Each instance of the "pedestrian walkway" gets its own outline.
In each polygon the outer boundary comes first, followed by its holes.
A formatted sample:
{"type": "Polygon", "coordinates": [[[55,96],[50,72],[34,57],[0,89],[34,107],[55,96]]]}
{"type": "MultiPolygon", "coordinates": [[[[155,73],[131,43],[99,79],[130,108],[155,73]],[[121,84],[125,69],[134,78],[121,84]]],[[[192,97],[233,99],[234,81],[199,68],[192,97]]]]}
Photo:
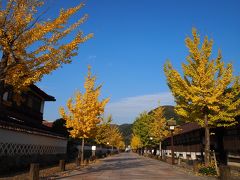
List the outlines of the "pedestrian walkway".
{"type": "Polygon", "coordinates": [[[203,177],[199,177],[188,173],[180,169],[178,169],[166,163],[156,160],[140,156],[136,154],[132,153],[122,153],[120,154],[103,159],[99,163],[94,166],[84,169],[76,171],[71,172],[68,176],[60,179],[73,180],[153,180],[157,179],[168,180],[203,180],[208,178],[203,177]]]}

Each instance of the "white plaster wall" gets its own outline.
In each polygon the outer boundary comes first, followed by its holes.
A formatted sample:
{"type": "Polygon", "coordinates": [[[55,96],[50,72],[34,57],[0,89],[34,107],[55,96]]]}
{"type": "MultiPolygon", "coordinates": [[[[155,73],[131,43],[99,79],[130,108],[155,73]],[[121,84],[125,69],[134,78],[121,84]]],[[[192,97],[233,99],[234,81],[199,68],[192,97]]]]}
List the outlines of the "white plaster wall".
{"type": "MultiPolygon", "coordinates": [[[[88,146],[84,145],[84,150],[92,150],[92,146],[88,146]]],[[[82,146],[80,144],[79,146],[78,144],[77,149],[80,150],[82,146]]]]}
{"type": "Polygon", "coordinates": [[[30,134],[22,132],[18,132],[4,129],[0,129],[0,143],[6,143],[23,144],[40,145],[44,146],[48,146],[65,147],[66,149],[67,145],[67,140],[44,136],[32,134],[30,134]]]}
{"type": "MultiPolygon", "coordinates": [[[[201,155],[201,152],[174,152],[178,158],[181,153],[182,157],[181,158],[183,159],[187,159],[187,155],[191,155],[191,159],[193,160],[197,159],[197,155],[201,155]]],[[[163,151],[167,153],[167,155],[165,156],[171,157],[170,152],[171,154],[171,150],[165,150],[163,151]]]]}

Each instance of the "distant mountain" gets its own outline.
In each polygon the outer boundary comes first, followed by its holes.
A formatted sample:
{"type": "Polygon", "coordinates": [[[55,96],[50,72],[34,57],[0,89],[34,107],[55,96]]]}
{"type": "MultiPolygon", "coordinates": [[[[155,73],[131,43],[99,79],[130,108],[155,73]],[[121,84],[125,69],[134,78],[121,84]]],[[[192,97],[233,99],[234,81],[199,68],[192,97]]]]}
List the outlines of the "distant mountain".
{"type": "MultiPolygon", "coordinates": [[[[175,113],[174,108],[175,108],[174,106],[167,105],[163,106],[160,106],[164,108],[164,115],[167,120],[171,119],[172,118],[176,121],[178,125],[182,124],[183,122],[177,114],[175,113]]],[[[155,110],[159,108],[159,107],[155,109],[154,109],[148,113],[150,114],[155,110]]]]}
{"type": "MultiPolygon", "coordinates": [[[[128,145],[130,144],[132,132],[132,128],[133,124],[123,124],[121,125],[117,125],[125,140],[125,144],[128,145]]],[[[170,118],[174,118],[174,121],[175,119],[178,125],[179,125],[183,123],[179,117],[175,112],[174,110],[174,106],[167,105],[165,106],[160,106],[164,108],[164,115],[167,120],[172,119],[170,118]]],[[[150,115],[154,110],[158,109],[157,108],[149,112],[150,115]]]]}
{"type": "Polygon", "coordinates": [[[174,109],[176,108],[173,106],[162,106],[164,109],[164,114],[166,119],[175,118],[173,119],[177,121],[177,124],[182,124],[183,123],[179,116],[177,115],[174,109]]]}
{"type": "Polygon", "coordinates": [[[123,125],[118,125],[119,129],[123,136],[125,140],[125,144],[128,145],[130,144],[132,131],[132,124],[121,124],[123,125]]]}

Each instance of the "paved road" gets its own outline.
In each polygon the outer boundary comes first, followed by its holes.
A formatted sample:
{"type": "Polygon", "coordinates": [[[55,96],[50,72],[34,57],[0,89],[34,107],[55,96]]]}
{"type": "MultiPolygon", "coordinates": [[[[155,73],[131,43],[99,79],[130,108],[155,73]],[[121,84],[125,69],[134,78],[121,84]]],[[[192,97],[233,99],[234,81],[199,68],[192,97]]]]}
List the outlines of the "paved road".
{"type": "Polygon", "coordinates": [[[202,180],[207,178],[199,177],[195,176],[187,173],[180,169],[174,168],[170,165],[160,161],[139,156],[133,153],[122,153],[117,155],[106,158],[102,160],[97,164],[91,167],[77,171],[77,170],[70,173],[67,177],[61,178],[68,180],[128,180],[126,179],[133,180],[153,180],[157,179],[168,180],[202,180]]]}

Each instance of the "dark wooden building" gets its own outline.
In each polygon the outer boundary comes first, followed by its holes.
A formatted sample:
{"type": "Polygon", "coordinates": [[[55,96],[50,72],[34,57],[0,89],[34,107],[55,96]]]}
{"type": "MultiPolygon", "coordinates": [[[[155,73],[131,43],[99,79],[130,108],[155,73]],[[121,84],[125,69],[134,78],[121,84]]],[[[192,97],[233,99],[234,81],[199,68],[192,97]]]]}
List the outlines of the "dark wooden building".
{"type": "MultiPolygon", "coordinates": [[[[218,162],[225,164],[240,166],[240,117],[236,117],[239,123],[236,126],[224,128],[223,127],[215,128],[210,128],[210,142],[211,150],[214,150],[217,158],[218,162]]],[[[205,133],[204,128],[200,127],[197,123],[186,123],[180,126],[181,132],[174,136],[174,147],[175,157],[179,158],[188,159],[196,159],[203,160],[204,155],[205,139],[205,133]]],[[[171,155],[171,137],[165,139],[163,143],[163,148],[166,155],[169,156],[171,155]]]]}
{"type": "Polygon", "coordinates": [[[22,93],[23,101],[20,105],[17,105],[17,103],[13,101],[13,93],[11,89],[6,90],[3,95],[0,108],[0,116],[2,121],[12,122],[18,124],[26,125],[32,127],[42,127],[43,116],[44,104],[47,101],[55,101],[54,97],[47,94],[35,85],[31,85],[28,92],[22,93]]]}
{"type": "Polygon", "coordinates": [[[46,101],[55,101],[54,97],[47,94],[35,85],[31,85],[28,92],[21,94],[24,100],[19,106],[13,99],[14,95],[10,88],[4,92],[1,98],[0,111],[0,174],[9,171],[21,168],[28,167],[31,162],[36,162],[48,164],[55,162],[66,154],[67,146],[67,139],[60,135],[53,132],[50,127],[43,125],[43,115],[44,105],[46,101]]]}

